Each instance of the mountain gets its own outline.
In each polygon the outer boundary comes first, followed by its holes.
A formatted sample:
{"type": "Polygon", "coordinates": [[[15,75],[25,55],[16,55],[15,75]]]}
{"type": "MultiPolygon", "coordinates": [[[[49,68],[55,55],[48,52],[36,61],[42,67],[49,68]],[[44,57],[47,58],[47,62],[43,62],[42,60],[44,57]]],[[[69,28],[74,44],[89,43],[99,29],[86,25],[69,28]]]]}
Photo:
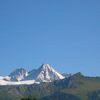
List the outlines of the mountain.
{"type": "Polygon", "coordinates": [[[36,100],[100,100],[100,77],[89,77],[85,76],[80,73],[77,73],[67,78],[65,78],[61,80],[57,80],[50,82],[42,82],[39,84],[24,85],[20,85],[16,86],[15,85],[11,86],[0,86],[0,100],[21,100],[21,98],[34,98],[34,97],[38,99],[36,100]]]}
{"type": "Polygon", "coordinates": [[[20,81],[26,77],[27,75],[28,77],[28,71],[27,71],[23,68],[18,69],[15,70],[11,73],[10,73],[9,77],[11,77],[11,81],[20,81]]]}
{"type": "Polygon", "coordinates": [[[21,100],[21,98],[34,98],[34,97],[38,99],[39,100],[100,100],[100,77],[91,77],[85,76],[81,73],[79,72],[75,74],[69,74],[69,75],[65,73],[66,74],[61,74],[54,69],[48,64],[44,64],[40,66],[41,67],[37,69],[33,69],[33,70],[29,72],[24,69],[23,68],[14,70],[10,75],[3,77],[5,76],[0,76],[0,100],[21,100]]]}
{"type": "Polygon", "coordinates": [[[29,80],[33,80],[33,79],[37,82],[51,82],[55,80],[60,80],[66,78],[64,76],[59,73],[48,64],[43,64],[40,68],[34,71],[34,70],[30,72],[30,74],[24,79],[29,80]]]}
{"type": "Polygon", "coordinates": [[[33,70],[29,72],[23,68],[17,69],[10,73],[10,75],[8,75],[9,79],[7,78],[1,77],[1,79],[2,79],[4,80],[0,80],[0,85],[25,85],[26,84],[27,85],[36,83],[37,84],[41,83],[42,82],[51,82],[55,80],[61,80],[65,78],[65,77],[54,69],[48,64],[43,64],[40,68],[36,69],[33,69],[33,70]]]}

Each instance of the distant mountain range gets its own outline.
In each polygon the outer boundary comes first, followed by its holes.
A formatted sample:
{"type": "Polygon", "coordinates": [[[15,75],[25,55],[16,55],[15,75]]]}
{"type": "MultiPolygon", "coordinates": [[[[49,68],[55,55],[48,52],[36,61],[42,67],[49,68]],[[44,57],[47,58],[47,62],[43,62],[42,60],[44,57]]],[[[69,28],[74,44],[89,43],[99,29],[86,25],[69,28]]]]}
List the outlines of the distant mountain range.
{"type": "Polygon", "coordinates": [[[90,77],[82,75],[80,72],[73,75],[69,74],[62,74],[58,72],[52,67],[48,64],[42,64],[40,68],[36,69],[33,69],[33,70],[29,72],[23,68],[17,69],[10,73],[10,75],[3,77],[5,76],[0,76],[0,100],[21,100],[21,98],[34,98],[34,97],[38,99],[39,100],[100,100],[100,77],[90,77]]]}
{"type": "Polygon", "coordinates": [[[23,83],[23,85],[27,84],[31,84],[38,83],[38,84],[42,82],[51,82],[55,80],[60,80],[65,78],[65,76],[61,74],[54,69],[48,64],[43,64],[40,68],[37,69],[33,69],[33,70],[29,72],[23,68],[17,69],[10,73],[11,74],[5,77],[1,76],[0,77],[1,77],[0,80],[0,85],[22,85],[23,83]]]}

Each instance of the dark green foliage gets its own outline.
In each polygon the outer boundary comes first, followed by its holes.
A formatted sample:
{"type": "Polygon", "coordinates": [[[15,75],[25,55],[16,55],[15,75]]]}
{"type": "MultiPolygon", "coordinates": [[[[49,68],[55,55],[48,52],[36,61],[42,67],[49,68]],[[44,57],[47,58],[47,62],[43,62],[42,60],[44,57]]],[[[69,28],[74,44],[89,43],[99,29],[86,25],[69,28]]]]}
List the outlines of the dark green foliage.
{"type": "Polygon", "coordinates": [[[20,100],[38,100],[35,98],[31,98],[33,99],[29,98],[23,98],[20,100]]]}

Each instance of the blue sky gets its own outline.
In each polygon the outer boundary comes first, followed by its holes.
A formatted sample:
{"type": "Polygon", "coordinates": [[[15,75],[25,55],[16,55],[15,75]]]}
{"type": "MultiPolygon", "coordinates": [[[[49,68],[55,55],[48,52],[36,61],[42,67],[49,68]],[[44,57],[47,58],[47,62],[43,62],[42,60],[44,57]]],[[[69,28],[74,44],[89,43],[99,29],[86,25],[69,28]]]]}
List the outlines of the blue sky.
{"type": "Polygon", "coordinates": [[[40,67],[41,63],[48,63],[52,65],[56,69],[61,72],[75,73],[80,71],[81,72],[86,75],[96,76],[100,75],[100,0],[1,0],[0,3],[0,75],[7,75],[13,70],[17,68],[23,67],[29,70],[40,67]]]}

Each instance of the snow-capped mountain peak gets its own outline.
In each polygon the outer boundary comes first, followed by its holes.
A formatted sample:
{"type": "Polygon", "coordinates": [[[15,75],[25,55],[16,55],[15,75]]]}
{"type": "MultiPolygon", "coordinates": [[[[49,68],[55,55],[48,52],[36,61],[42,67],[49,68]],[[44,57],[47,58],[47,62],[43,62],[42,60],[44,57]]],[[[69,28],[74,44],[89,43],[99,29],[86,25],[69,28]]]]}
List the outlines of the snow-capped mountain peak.
{"type": "Polygon", "coordinates": [[[47,69],[52,70],[53,68],[48,64],[42,64],[42,66],[40,67],[42,70],[46,70],[47,69]]]}
{"type": "Polygon", "coordinates": [[[27,76],[28,76],[28,71],[27,71],[23,68],[18,69],[15,70],[11,73],[10,73],[9,77],[11,77],[11,80],[14,81],[19,81],[23,79],[27,76]]]}
{"type": "Polygon", "coordinates": [[[29,72],[27,71],[23,68],[17,69],[13,71],[10,75],[6,77],[0,76],[0,85],[15,85],[30,84],[35,84],[33,83],[40,84],[42,82],[53,82],[55,80],[61,80],[65,78],[65,76],[64,76],[58,72],[52,67],[48,64],[42,64],[42,66],[41,67],[37,69],[33,69],[33,70],[29,72]]]}
{"type": "Polygon", "coordinates": [[[64,76],[59,73],[48,64],[43,64],[37,71],[35,74],[35,79],[38,83],[38,81],[41,82],[51,82],[55,80],[60,80],[66,78],[64,76]]]}

